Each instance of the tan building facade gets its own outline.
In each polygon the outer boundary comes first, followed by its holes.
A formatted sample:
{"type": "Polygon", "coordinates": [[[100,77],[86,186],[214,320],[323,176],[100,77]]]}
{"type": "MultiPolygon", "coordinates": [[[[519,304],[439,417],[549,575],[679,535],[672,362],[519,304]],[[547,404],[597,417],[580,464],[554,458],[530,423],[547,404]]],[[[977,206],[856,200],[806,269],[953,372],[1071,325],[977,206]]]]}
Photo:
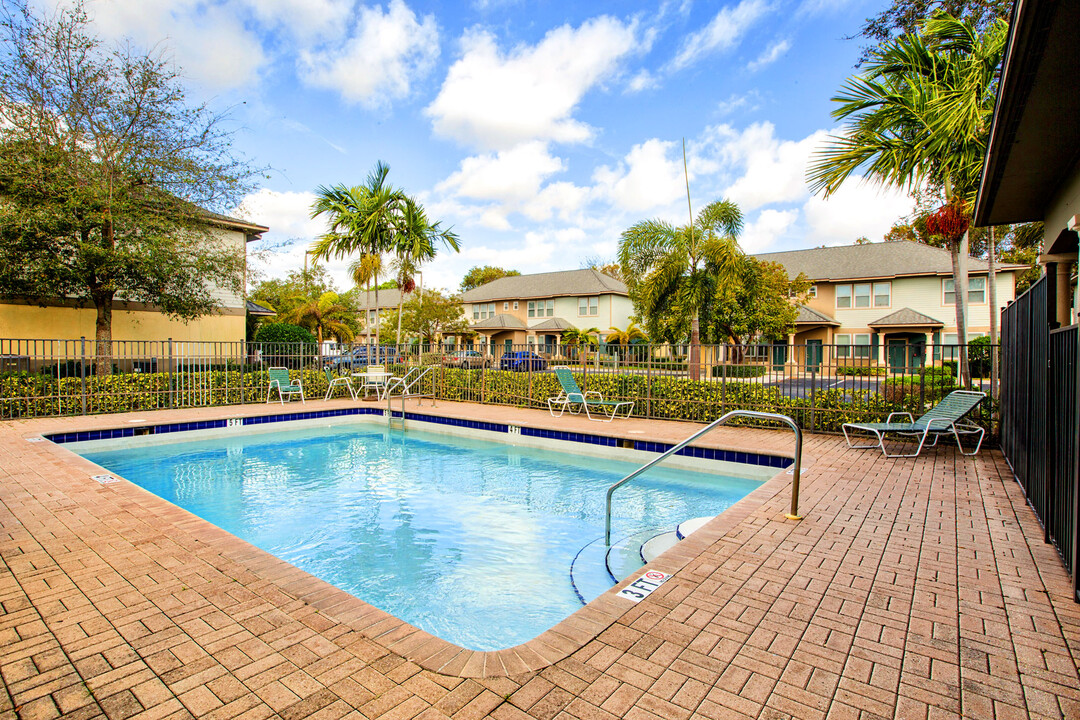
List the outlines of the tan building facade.
{"type": "MultiPolygon", "coordinates": [[[[242,342],[245,338],[245,298],[223,288],[212,291],[221,306],[217,312],[188,322],[173,319],[159,312],[154,306],[141,303],[131,303],[118,299],[114,302],[112,336],[117,341],[162,341],[170,338],[182,342],[242,342]]],[[[0,300],[0,338],[28,340],[95,338],[96,309],[89,303],[79,308],[74,301],[59,298],[42,305],[15,300],[0,300]]],[[[220,217],[212,231],[232,248],[246,253],[246,243],[257,239],[269,228],[240,220],[220,217]]]]}
{"type": "Polygon", "coordinates": [[[501,278],[466,292],[462,295],[463,309],[479,344],[487,347],[489,352],[499,355],[514,347],[527,347],[543,353],[559,355],[563,334],[571,328],[584,331],[596,327],[604,337],[613,327],[624,331],[630,325],[633,308],[624,283],[592,269],[581,269],[501,278]]]}
{"type": "MultiPolygon", "coordinates": [[[[854,364],[888,365],[892,369],[915,368],[925,363],[951,358],[958,338],[950,252],[915,242],[902,241],[821,248],[755,255],[758,260],[782,263],[791,279],[803,273],[812,283],[809,301],[800,311],[795,332],[788,338],[785,363],[841,365],[850,360],[854,364]]],[[[990,307],[988,267],[984,260],[969,258],[967,341],[989,334],[990,314],[999,311],[1015,298],[1015,274],[1026,266],[1002,265],[996,274],[997,307],[990,307]]]]}

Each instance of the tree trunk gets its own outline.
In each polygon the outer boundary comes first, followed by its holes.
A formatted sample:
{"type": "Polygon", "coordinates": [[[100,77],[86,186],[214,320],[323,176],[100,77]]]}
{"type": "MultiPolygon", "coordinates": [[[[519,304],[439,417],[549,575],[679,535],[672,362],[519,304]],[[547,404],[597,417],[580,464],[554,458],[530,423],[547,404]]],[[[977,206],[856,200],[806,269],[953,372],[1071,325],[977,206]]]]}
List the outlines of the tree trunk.
{"type": "Polygon", "coordinates": [[[968,245],[968,235],[966,231],[961,240],[950,243],[953,271],[954,295],[957,329],[957,341],[959,348],[958,372],[959,376],[958,381],[961,386],[966,386],[970,381],[970,375],[968,363],[966,324],[967,293],[968,279],[966,256],[968,245]]]}
{"type": "MultiPolygon", "coordinates": [[[[370,348],[371,344],[371,287],[371,283],[369,279],[366,296],[367,304],[365,320],[366,345],[370,348]]],[[[370,357],[369,360],[369,365],[370,364],[370,357]]]]}
{"type": "Polygon", "coordinates": [[[400,352],[400,348],[402,344],[402,323],[403,303],[404,295],[399,286],[399,300],[397,324],[396,343],[398,347],[398,352],[400,352]]]}
{"type": "Polygon", "coordinates": [[[700,329],[699,312],[695,310],[692,320],[691,327],[690,348],[688,368],[690,380],[700,380],[700,329]]]}
{"type": "Polygon", "coordinates": [[[93,295],[96,309],[95,338],[96,342],[95,359],[95,374],[101,377],[111,374],[112,346],[112,312],[113,294],[108,292],[93,295]]]}
{"type": "Polygon", "coordinates": [[[998,356],[994,348],[998,341],[998,313],[996,281],[996,241],[994,227],[989,227],[988,263],[988,301],[990,312],[989,320],[990,336],[990,353],[991,395],[996,397],[996,388],[998,368],[998,356]]]}
{"type": "Polygon", "coordinates": [[[375,337],[376,351],[375,355],[378,359],[379,354],[377,349],[380,343],[379,336],[379,323],[380,318],[379,315],[379,289],[378,287],[379,277],[377,272],[375,275],[375,337]]]}

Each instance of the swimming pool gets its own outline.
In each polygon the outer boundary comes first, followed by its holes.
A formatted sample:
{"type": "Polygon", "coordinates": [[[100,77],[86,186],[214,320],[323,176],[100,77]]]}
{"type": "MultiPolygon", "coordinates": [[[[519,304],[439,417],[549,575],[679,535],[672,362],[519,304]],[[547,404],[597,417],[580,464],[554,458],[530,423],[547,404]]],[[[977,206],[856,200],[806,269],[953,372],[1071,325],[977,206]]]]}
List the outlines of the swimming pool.
{"type": "MultiPolygon", "coordinates": [[[[100,451],[84,446],[77,451],[86,458],[268,552],[436,636],[471,649],[488,650],[512,646],[531,639],[582,607],[568,571],[581,547],[603,536],[604,494],[608,486],[640,465],[409,429],[407,433],[366,424],[344,424],[100,451]]],[[[687,518],[718,514],[761,484],[761,471],[755,479],[658,468],[619,491],[613,524],[620,537],[649,528],[668,530],[687,518]]]]}

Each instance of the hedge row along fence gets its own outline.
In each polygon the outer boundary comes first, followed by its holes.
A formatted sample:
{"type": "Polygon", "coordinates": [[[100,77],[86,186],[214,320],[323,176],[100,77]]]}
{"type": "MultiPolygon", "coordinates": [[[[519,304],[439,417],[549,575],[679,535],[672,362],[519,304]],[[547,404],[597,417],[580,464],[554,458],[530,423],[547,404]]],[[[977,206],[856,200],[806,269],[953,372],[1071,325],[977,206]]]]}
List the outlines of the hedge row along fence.
{"type": "MultiPolygon", "coordinates": [[[[574,374],[583,390],[598,390],[607,399],[634,400],[633,416],[699,422],[713,420],[729,410],[744,409],[788,414],[806,431],[839,432],[842,423],[881,420],[890,412],[905,411],[919,415],[956,387],[951,376],[941,373],[899,377],[883,381],[877,389],[835,387],[825,382],[788,394],[783,386],[737,379],[696,381],[685,378],[624,373],[578,371],[574,374]]],[[[34,373],[8,373],[0,376],[0,418],[23,418],[230,405],[266,401],[268,376],[263,370],[210,370],[179,375],[164,373],[132,373],[101,376],[56,378],[34,373]]],[[[421,391],[438,399],[547,409],[547,399],[558,394],[561,387],[551,372],[518,372],[489,369],[469,370],[433,367],[423,380],[421,391]]],[[[307,399],[321,402],[328,388],[325,373],[311,368],[292,371],[292,377],[302,381],[307,399]]],[[[983,402],[972,420],[989,428],[993,410],[990,401],[983,402]]],[[[396,375],[405,372],[405,366],[389,367],[396,375]]],[[[344,388],[338,388],[335,397],[348,397],[344,388]]]]}

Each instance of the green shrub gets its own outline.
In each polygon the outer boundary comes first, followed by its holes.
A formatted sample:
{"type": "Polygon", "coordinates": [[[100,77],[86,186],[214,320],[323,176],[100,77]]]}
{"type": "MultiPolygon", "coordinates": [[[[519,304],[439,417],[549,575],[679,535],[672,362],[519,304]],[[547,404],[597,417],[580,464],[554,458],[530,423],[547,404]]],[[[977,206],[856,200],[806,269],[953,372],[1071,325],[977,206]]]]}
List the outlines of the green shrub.
{"type": "Polygon", "coordinates": [[[878,366],[860,365],[862,366],[837,366],[835,373],[838,376],[882,376],[886,374],[886,368],[878,366]]]}
{"type": "Polygon", "coordinates": [[[743,378],[752,378],[761,377],[766,374],[767,368],[765,365],[716,365],[712,367],[712,377],[743,378]]]}
{"type": "Polygon", "coordinates": [[[293,343],[314,345],[318,343],[314,335],[305,328],[295,325],[284,323],[268,323],[260,326],[255,336],[255,343],[272,343],[276,344],[293,343]]]}

